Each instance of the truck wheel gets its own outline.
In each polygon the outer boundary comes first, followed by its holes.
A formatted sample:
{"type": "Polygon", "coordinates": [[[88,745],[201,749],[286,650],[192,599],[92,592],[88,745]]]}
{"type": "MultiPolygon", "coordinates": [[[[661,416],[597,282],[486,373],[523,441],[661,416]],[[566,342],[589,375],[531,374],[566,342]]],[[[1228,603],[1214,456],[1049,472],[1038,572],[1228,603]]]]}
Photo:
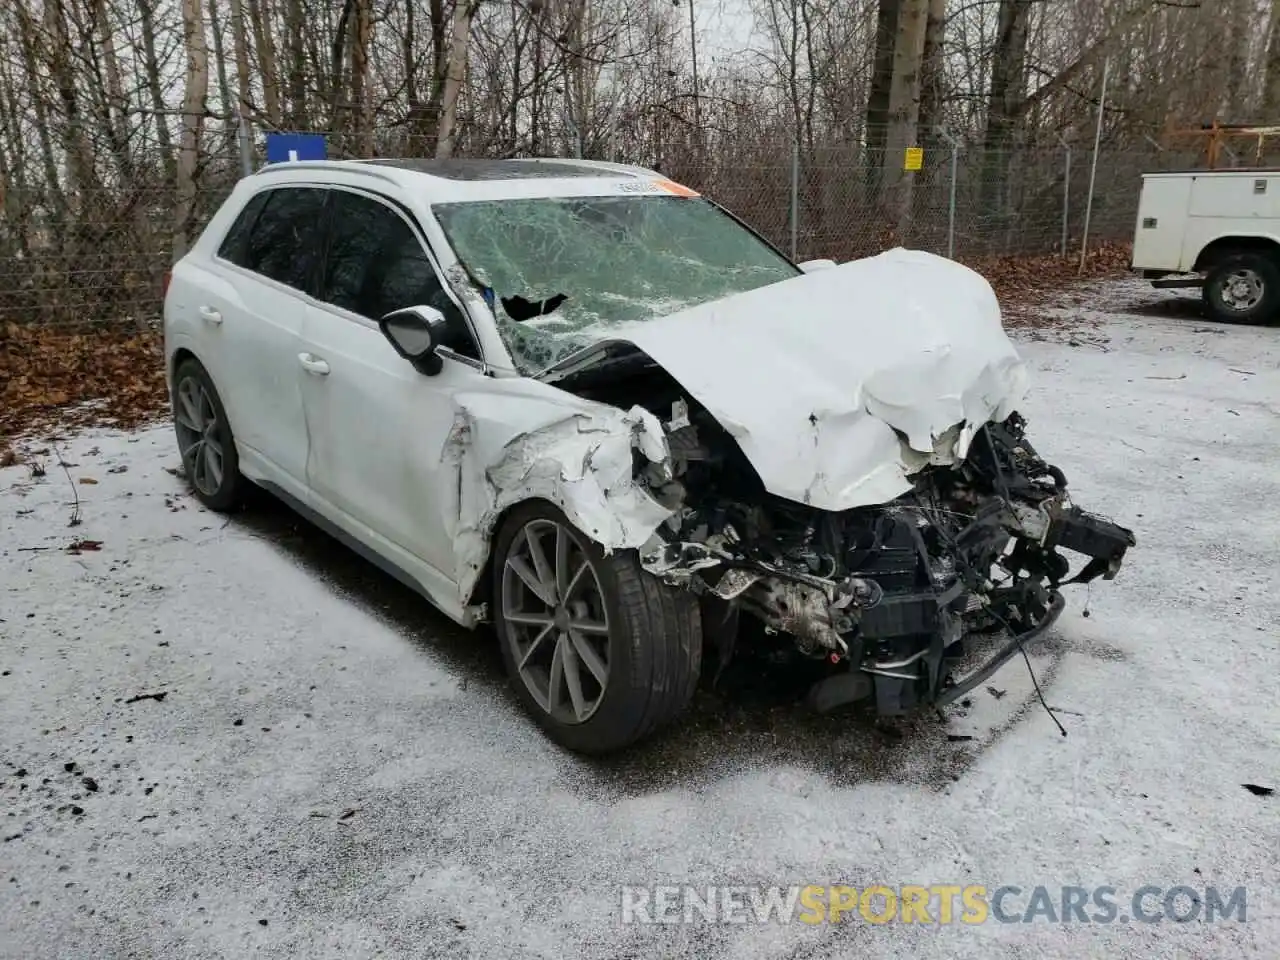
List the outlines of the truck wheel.
{"type": "Polygon", "coordinates": [[[1245,251],[1229,254],[1211,268],[1206,279],[1203,293],[1206,306],[1213,318],[1225,323],[1269,323],[1275,321],[1280,310],[1280,268],[1272,255],[1260,252],[1245,251]]]}
{"type": "Polygon", "coordinates": [[[531,501],[516,508],[503,525],[494,545],[494,621],[505,665],[518,698],[547,733],[563,746],[581,753],[602,754],[628,746],[673,720],[687,707],[697,683],[701,661],[702,632],[697,601],[693,594],[666,584],[642,570],[635,550],[604,552],[599,545],[576,529],[556,507],[543,501],[531,501]]]}

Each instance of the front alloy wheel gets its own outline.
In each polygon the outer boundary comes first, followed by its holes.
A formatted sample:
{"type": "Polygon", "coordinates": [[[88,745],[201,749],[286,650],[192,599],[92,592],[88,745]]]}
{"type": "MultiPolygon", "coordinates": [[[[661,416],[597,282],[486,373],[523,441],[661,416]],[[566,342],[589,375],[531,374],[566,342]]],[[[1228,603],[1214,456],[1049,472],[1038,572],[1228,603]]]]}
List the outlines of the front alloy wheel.
{"type": "Polygon", "coordinates": [[[512,510],[494,540],[492,593],[495,625],[507,670],[517,697],[553,740],[581,753],[600,754],[620,749],[646,737],[681,714],[694,693],[701,661],[701,623],[697,601],[690,592],[666,585],[643,570],[634,549],[605,553],[602,547],[581,532],[552,504],[534,499],[512,510]]]}
{"type": "Polygon", "coordinates": [[[609,619],[598,574],[574,532],[561,522],[538,518],[525,524],[513,539],[503,567],[501,599],[503,620],[508,624],[508,637],[518,676],[535,703],[558,722],[571,725],[586,722],[597,710],[609,685],[609,619]]]}

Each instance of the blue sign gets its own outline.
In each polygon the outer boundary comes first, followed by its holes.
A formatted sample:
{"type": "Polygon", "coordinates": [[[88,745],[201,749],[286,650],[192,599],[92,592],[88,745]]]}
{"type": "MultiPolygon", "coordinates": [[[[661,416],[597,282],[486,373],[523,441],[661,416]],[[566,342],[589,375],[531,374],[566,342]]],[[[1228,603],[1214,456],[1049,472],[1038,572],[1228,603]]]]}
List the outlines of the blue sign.
{"type": "Polygon", "coordinates": [[[268,164],[294,161],[325,160],[327,155],[326,137],[322,134],[268,133],[266,137],[266,151],[268,164]]]}

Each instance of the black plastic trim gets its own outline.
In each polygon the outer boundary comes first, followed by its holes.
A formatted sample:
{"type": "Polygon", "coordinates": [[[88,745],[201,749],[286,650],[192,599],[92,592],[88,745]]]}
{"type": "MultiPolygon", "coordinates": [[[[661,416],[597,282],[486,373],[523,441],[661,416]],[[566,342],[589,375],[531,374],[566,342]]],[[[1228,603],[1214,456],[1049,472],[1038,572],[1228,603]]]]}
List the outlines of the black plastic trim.
{"type": "Polygon", "coordinates": [[[956,685],[948,688],[937,696],[933,702],[938,706],[947,704],[970,692],[988,679],[1024,648],[1026,644],[1040,638],[1057,621],[1065,606],[1065,601],[1061,593],[1055,591],[1050,594],[1050,602],[1044,616],[1037,625],[1029,630],[1015,636],[990,660],[975,672],[956,685]]]}

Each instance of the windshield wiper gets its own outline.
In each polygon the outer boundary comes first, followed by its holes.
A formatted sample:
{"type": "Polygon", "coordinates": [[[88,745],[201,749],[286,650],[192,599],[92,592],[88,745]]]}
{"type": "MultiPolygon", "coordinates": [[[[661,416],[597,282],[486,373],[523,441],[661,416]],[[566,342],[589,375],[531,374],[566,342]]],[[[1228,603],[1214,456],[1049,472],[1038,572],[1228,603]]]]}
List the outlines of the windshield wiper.
{"type": "Polygon", "coordinates": [[[538,379],[548,383],[557,383],[571,379],[576,381],[584,377],[595,376],[606,370],[612,375],[627,370],[656,365],[655,361],[637,347],[625,341],[612,341],[586,348],[562,360],[558,363],[536,375],[538,379]]]}

